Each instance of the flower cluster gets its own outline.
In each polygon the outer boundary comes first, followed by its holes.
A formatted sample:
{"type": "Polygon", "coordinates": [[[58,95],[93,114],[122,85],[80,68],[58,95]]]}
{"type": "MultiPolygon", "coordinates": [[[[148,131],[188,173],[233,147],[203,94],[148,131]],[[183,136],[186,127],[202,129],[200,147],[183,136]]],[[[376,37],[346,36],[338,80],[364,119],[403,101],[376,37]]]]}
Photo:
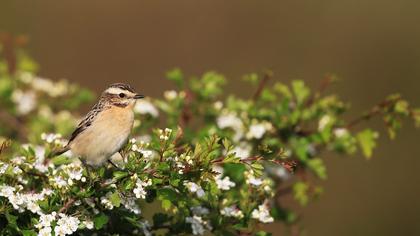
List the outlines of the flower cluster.
{"type": "Polygon", "coordinates": [[[224,76],[214,72],[208,72],[197,78],[187,79],[179,69],[168,72],[167,76],[178,88],[164,92],[162,99],[140,99],[134,107],[134,124],[132,136],[120,152],[110,158],[116,166],[109,164],[96,168],[84,165],[70,151],[57,156],[52,155],[65,145],[79,119],[78,106],[92,100],[92,93],[64,80],[54,81],[36,76],[36,67],[29,57],[23,54],[14,73],[2,69],[8,66],[7,60],[0,57],[0,104],[2,108],[0,122],[0,235],[132,235],[252,235],[269,235],[259,230],[260,225],[277,221],[292,225],[299,219],[287,203],[282,202],[282,196],[292,194],[295,200],[304,206],[323,191],[314,179],[327,179],[327,171],[322,158],[326,151],[353,155],[358,149],[369,159],[377,143],[378,132],[368,128],[356,131],[352,128],[362,120],[378,114],[383,115],[390,137],[394,138],[403,118],[412,118],[420,126],[420,110],[412,108],[400,95],[392,95],[361,118],[350,122],[342,117],[348,106],[334,95],[327,95],[312,91],[301,81],[293,81],[288,85],[278,82],[266,86],[271,74],[261,76],[251,74],[244,77],[257,91],[250,97],[241,98],[231,94],[225,96],[223,87],[226,82],[224,76]]]}
{"type": "MultiPolygon", "coordinates": [[[[39,223],[34,226],[39,229],[38,235],[43,236],[51,236],[53,231],[55,236],[61,236],[70,235],[77,231],[79,227],[80,221],[78,218],[71,216],[66,215],[62,213],[57,214],[55,211],[50,214],[42,214],[39,219],[39,223]]],[[[92,228],[92,222],[85,222],[86,227],[92,228]]]]}

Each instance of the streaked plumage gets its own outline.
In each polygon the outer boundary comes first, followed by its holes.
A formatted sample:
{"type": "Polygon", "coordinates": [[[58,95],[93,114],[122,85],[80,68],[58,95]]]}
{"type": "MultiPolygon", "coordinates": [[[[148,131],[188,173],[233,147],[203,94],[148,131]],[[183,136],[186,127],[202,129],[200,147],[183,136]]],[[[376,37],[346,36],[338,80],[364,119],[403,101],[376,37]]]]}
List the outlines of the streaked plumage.
{"type": "Polygon", "coordinates": [[[71,151],[89,165],[98,166],[102,164],[110,158],[114,154],[120,150],[126,142],[133,126],[134,118],[133,108],[137,99],[144,97],[135,93],[133,89],[127,84],[117,83],[119,84],[113,84],[103,92],[98,103],[95,104],[92,109],[80,123],[72,134],[66,147],[66,149],[71,151]]]}

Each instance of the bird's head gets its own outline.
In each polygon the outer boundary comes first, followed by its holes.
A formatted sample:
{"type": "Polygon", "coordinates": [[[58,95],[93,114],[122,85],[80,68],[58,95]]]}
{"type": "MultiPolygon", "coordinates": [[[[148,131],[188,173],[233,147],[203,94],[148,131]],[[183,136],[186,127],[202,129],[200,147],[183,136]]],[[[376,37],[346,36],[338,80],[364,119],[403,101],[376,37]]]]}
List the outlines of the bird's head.
{"type": "Polygon", "coordinates": [[[126,107],[128,106],[133,107],[137,99],[145,98],[144,97],[144,96],[135,92],[133,88],[130,85],[122,83],[114,83],[116,84],[111,84],[102,94],[101,99],[104,99],[109,103],[114,106],[122,107],[126,107]]]}

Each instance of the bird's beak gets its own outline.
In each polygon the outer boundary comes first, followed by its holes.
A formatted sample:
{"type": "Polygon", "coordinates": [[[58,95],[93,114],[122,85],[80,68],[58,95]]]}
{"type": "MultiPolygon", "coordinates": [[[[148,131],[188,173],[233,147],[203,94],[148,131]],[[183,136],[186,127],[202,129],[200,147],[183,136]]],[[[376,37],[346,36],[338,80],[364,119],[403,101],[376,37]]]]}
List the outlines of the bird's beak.
{"type": "Polygon", "coordinates": [[[137,94],[133,97],[136,99],[140,99],[144,98],[144,95],[138,94],[137,94]]]}

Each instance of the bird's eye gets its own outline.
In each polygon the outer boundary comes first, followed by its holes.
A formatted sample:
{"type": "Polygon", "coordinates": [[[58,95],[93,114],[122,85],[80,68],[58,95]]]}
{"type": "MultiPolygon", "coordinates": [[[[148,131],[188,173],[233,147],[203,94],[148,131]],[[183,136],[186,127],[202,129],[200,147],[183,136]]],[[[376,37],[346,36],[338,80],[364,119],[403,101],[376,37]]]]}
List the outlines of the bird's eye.
{"type": "Polygon", "coordinates": [[[120,98],[124,98],[125,96],[125,94],[124,93],[120,93],[119,96],[120,98]]]}

